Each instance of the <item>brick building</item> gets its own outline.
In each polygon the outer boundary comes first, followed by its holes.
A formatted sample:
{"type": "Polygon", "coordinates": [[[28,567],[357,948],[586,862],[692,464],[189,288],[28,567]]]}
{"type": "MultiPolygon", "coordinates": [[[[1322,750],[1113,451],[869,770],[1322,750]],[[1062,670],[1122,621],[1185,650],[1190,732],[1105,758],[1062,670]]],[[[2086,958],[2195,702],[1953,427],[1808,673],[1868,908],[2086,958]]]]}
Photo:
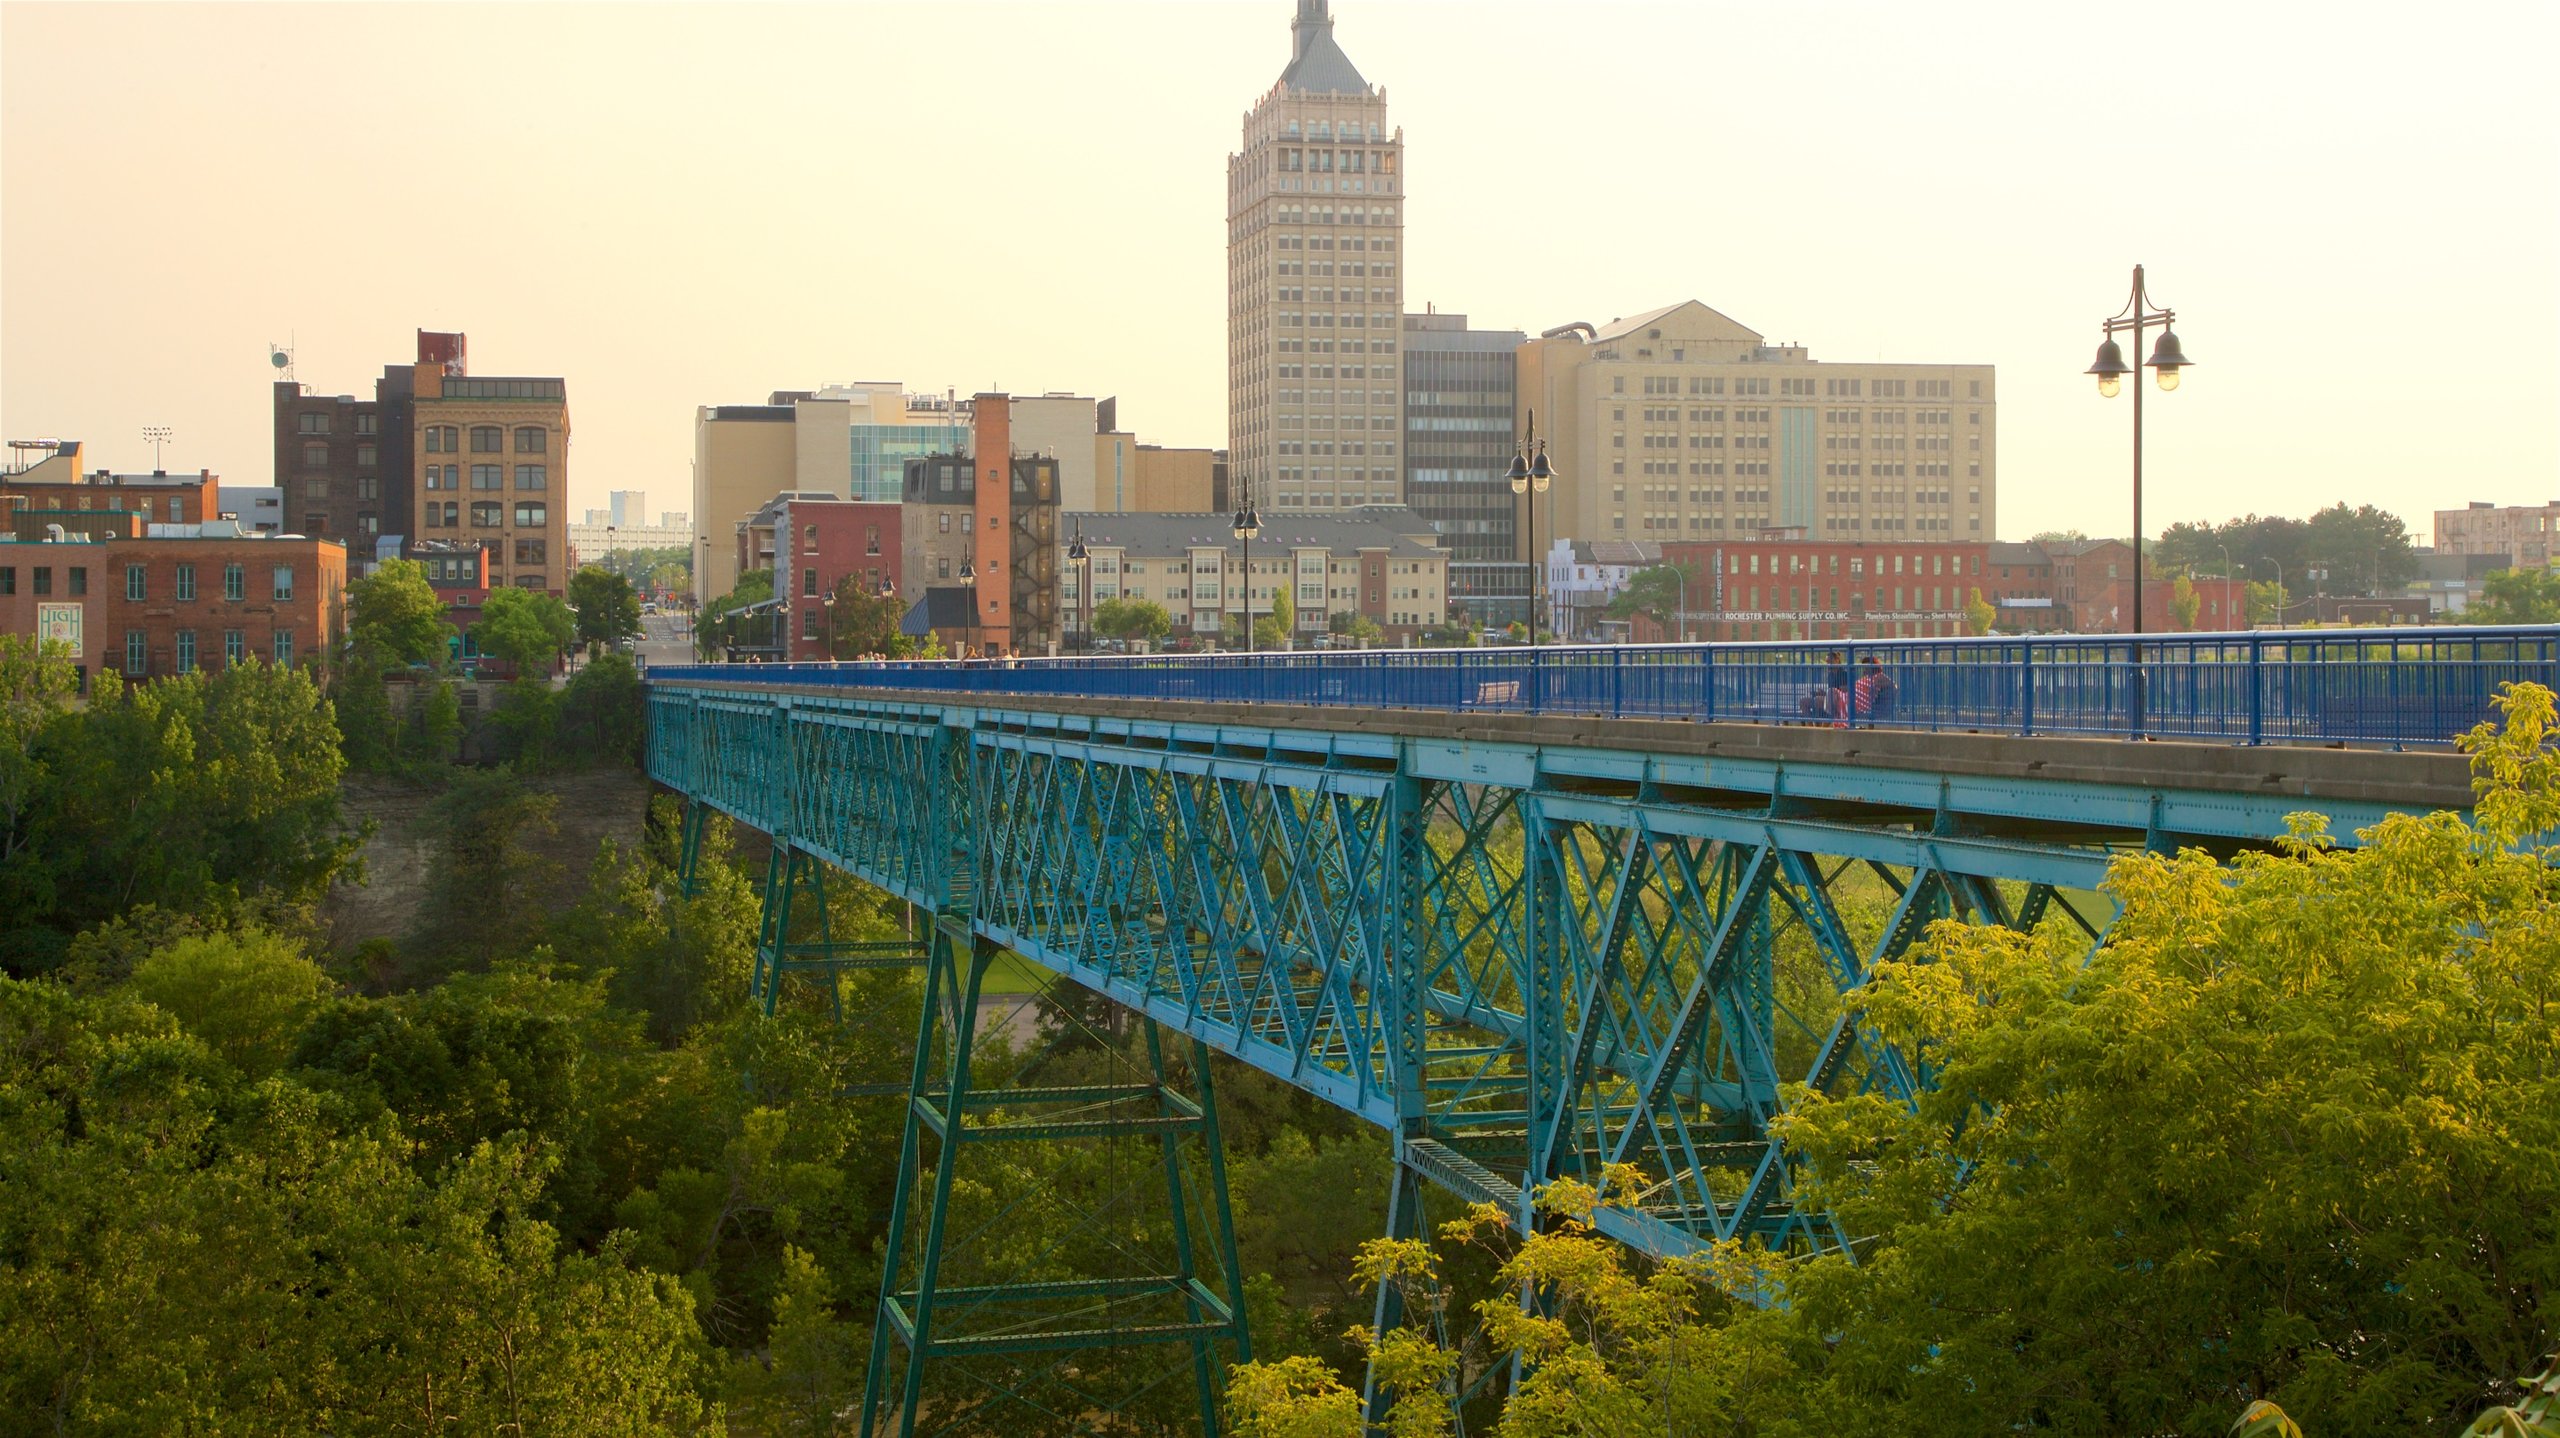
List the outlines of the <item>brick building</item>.
{"type": "Polygon", "coordinates": [[[2491,502],[2473,501],[2461,509],[2438,510],[2433,513],[2434,547],[2437,552],[2466,555],[2505,555],[2515,567],[2544,568],[2560,559],[2560,501],[2524,506],[2500,506],[2491,502]]]}
{"type": "Polygon", "coordinates": [[[825,601],[842,579],[852,575],[861,587],[874,592],[904,592],[900,504],[848,500],[835,495],[794,491],[778,495],[738,525],[736,539],[738,573],[766,567],[775,571],[775,595],[786,602],[784,653],[791,659],[828,659],[825,601]]]}
{"type": "Polygon", "coordinates": [[[1795,529],[1773,529],[1754,540],[1663,544],[1663,562],[1688,565],[1693,575],[1687,589],[1689,638],[1720,640],[1814,640],[1952,636],[1966,633],[1965,608],[1973,589],[1982,585],[1987,545],[1980,543],[1849,543],[1811,540],[1795,529]]]}
{"type": "Polygon", "coordinates": [[[1265,512],[1251,546],[1249,575],[1228,514],[1077,514],[1064,516],[1070,539],[1080,532],[1090,558],[1092,593],[1082,593],[1077,568],[1061,563],[1060,591],[1067,631],[1080,634],[1089,609],[1114,598],[1151,599],[1168,609],[1174,638],[1219,636],[1228,617],[1268,617],[1276,591],[1288,590],[1295,610],[1294,637],[1302,645],[1327,632],[1333,615],[1363,615],[1378,624],[1392,643],[1442,625],[1448,616],[1447,557],[1428,521],[1402,506],[1372,506],[1326,515],[1265,512]]]}
{"type": "Polygon", "coordinates": [[[140,516],[145,522],[198,523],[218,517],[220,481],[210,470],[182,473],[117,474],[104,469],[81,473],[82,445],[77,441],[44,441],[38,451],[47,457],[0,475],[0,511],[126,511],[140,516]]]}
{"type": "Polygon", "coordinates": [[[135,681],[243,662],[327,664],[343,634],[343,593],[347,575],[346,547],[333,539],[259,535],[229,521],[144,526],[138,514],[29,511],[16,512],[0,545],[0,628],[68,642],[78,656],[84,682],[91,673],[113,673],[135,681]]]}

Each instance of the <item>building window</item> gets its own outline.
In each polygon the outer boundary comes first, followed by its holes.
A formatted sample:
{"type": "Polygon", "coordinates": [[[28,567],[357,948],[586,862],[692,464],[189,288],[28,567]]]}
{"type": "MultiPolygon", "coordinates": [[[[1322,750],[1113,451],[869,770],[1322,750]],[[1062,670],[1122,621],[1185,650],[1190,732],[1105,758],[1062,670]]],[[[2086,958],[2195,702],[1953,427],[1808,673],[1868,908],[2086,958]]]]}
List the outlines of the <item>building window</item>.
{"type": "Polygon", "coordinates": [[[292,631],[279,629],[273,633],[273,652],[275,664],[280,668],[289,668],[293,662],[294,642],[292,631]]]}
{"type": "Polygon", "coordinates": [[[530,590],[540,590],[546,587],[544,577],[538,573],[527,573],[516,576],[515,587],[530,590]]]}
{"type": "Polygon", "coordinates": [[[515,432],[515,449],[520,454],[547,453],[547,430],[537,426],[518,427],[515,432]]]}
{"type": "Polygon", "coordinates": [[[245,566],[236,562],[225,565],[223,583],[224,597],[227,602],[242,602],[245,598],[245,566]]]}
{"type": "Polygon", "coordinates": [[[804,552],[815,553],[818,549],[818,527],[812,524],[804,526],[804,552]]]}
{"type": "Polygon", "coordinates": [[[328,446],[323,442],[311,442],[303,445],[301,459],[304,468],[325,468],[329,461],[328,446]]]}
{"type": "Polygon", "coordinates": [[[330,432],[329,417],[326,413],[306,412],[297,415],[297,429],[300,434],[325,434],[330,432]]]}
{"type": "Polygon", "coordinates": [[[471,451],[475,453],[502,453],[504,448],[504,430],[497,426],[474,426],[471,431],[471,451]]]}
{"type": "Polygon", "coordinates": [[[87,592],[87,568],[75,565],[68,570],[68,594],[73,597],[84,597],[87,592]]]}
{"type": "Polygon", "coordinates": [[[538,492],[547,490],[547,466],[539,464],[520,464],[515,467],[516,490],[538,492]]]}
{"type": "Polygon", "coordinates": [[[472,526],[480,528],[499,528],[503,526],[504,505],[497,502],[474,502],[470,508],[470,519],[472,526]]]}
{"type": "Polygon", "coordinates": [[[32,571],[33,583],[33,593],[38,596],[46,596],[52,592],[52,572],[50,566],[35,566],[32,571]]]}
{"type": "Polygon", "coordinates": [[[272,574],[272,599],[277,602],[291,602],[294,597],[294,568],[289,565],[279,565],[274,567],[272,574]]]}
{"type": "Polygon", "coordinates": [[[175,635],[176,672],[182,674],[194,672],[196,668],[196,647],[195,632],[191,629],[180,629],[175,635]]]}
{"type": "Polygon", "coordinates": [[[359,512],[356,525],[358,533],[369,536],[379,534],[379,518],[371,512],[359,512]]]}
{"type": "Polygon", "coordinates": [[[543,539],[517,539],[514,543],[514,562],[518,565],[547,563],[547,541],[543,539]]]}
{"type": "Polygon", "coordinates": [[[142,629],[128,629],[125,639],[124,671],[126,675],[138,677],[147,674],[147,635],[142,629]]]}
{"type": "Polygon", "coordinates": [[[361,499],[379,499],[380,482],[378,476],[364,476],[357,479],[356,483],[357,497],[361,499]]]}
{"type": "Polygon", "coordinates": [[[539,528],[547,525],[547,505],[540,502],[518,502],[514,507],[515,525],[521,528],[539,528]]]}
{"type": "Polygon", "coordinates": [[[0,595],[13,595],[16,591],[16,571],[14,567],[0,567],[0,595]]]}
{"type": "Polygon", "coordinates": [[[379,415],[374,413],[360,413],[355,416],[354,432],[360,435],[372,435],[378,433],[379,423],[379,415]]]}
{"type": "Polygon", "coordinates": [[[224,631],[225,667],[236,667],[245,661],[247,653],[244,631],[233,629],[224,631]]]}
{"type": "Polygon", "coordinates": [[[819,618],[819,611],[813,607],[802,610],[801,637],[805,640],[813,640],[818,638],[819,618]]]}
{"type": "Polygon", "coordinates": [[[146,571],[144,566],[139,564],[128,564],[125,570],[125,598],[129,601],[143,601],[146,597],[146,571]]]}
{"type": "Polygon", "coordinates": [[[325,500],[329,497],[330,483],[328,479],[315,477],[305,480],[305,496],[307,500],[325,500]]]}
{"type": "Polygon", "coordinates": [[[356,447],[356,464],[360,467],[369,468],[378,467],[378,447],[372,443],[359,443],[356,447]]]}
{"type": "Polygon", "coordinates": [[[446,453],[459,452],[459,430],[453,426],[428,426],[423,430],[424,450],[429,453],[446,453]]]}
{"type": "Polygon", "coordinates": [[[503,466],[496,464],[476,464],[471,467],[472,490],[481,491],[499,491],[503,486],[503,466]]]}
{"type": "Polygon", "coordinates": [[[195,567],[191,564],[180,564],[175,567],[175,599],[181,602],[193,601],[197,598],[195,567]]]}

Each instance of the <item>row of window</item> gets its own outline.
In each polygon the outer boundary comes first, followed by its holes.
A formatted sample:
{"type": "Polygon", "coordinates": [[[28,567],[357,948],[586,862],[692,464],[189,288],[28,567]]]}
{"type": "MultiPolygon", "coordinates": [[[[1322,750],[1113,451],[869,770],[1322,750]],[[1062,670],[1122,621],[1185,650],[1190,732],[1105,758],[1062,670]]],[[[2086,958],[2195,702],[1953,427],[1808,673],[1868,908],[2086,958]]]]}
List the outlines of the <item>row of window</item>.
{"type": "MultiPolygon", "coordinates": [[[[146,630],[129,628],[125,633],[123,672],[127,677],[146,677],[149,673],[149,637],[146,630]]],[[[194,629],[180,629],[174,633],[173,650],[174,672],[182,675],[198,669],[198,635],[194,629]]],[[[226,666],[237,666],[247,661],[250,653],[246,631],[231,629],[222,632],[222,649],[226,666]]],[[[278,629],[272,633],[269,651],[273,664],[287,668],[294,662],[295,642],[291,630],[278,629]]]]}
{"type": "MultiPolygon", "coordinates": [[[[221,597],[228,602],[245,602],[248,587],[247,566],[235,562],[224,565],[221,578],[221,597]]],[[[191,603],[199,598],[198,567],[190,562],[172,566],[173,599],[191,603]]],[[[125,599],[137,602],[149,599],[148,566],[137,563],[125,565],[125,599]]],[[[295,591],[294,566],[278,565],[271,568],[270,597],[277,602],[291,602],[295,591]]],[[[43,595],[52,593],[52,571],[50,566],[34,566],[30,577],[32,594],[43,595]]],[[[70,566],[66,574],[67,595],[77,597],[87,593],[87,568],[70,566]]],[[[0,567],[0,594],[15,594],[17,581],[15,567],[0,567]]]]}
{"type": "MultiPolygon", "coordinates": [[[[328,434],[332,432],[331,415],[327,412],[310,411],[297,414],[297,432],[305,435],[328,434]]],[[[379,412],[359,412],[353,416],[353,432],[359,435],[372,435],[378,433],[379,412]]]]}
{"type": "MultiPolygon", "coordinates": [[[[463,453],[462,428],[450,425],[430,425],[421,430],[424,450],[430,453],[463,453]]],[[[507,432],[503,426],[486,425],[469,427],[470,453],[505,453],[507,432]]],[[[549,430],[540,426],[519,426],[514,431],[515,453],[544,453],[548,451],[549,430]]]]}
{"type": "MultiPolygon", "coordinates": [[[[423,507],[425,528],[462,528],[462,502],[451,500],[428,500],[423,507]]],[[[469,507],[469,527],[488,529],[509,527],[507,505],[498,501],[473,501],[469,507]]],[[[514,506],[512,527],[538,529],[547,525],[547,505],[535,502],[519,502],[514,506]]]]}
{"type": "MultiPolygon", "coordinates": [[[[424,486],[429,491],[462,489],[463,466],[455,464],[429,464],[423,468],[424,486]]],[[[476,491],[497,491],[505,488],[507,466],[491,463],[469,465],[470,488],[476,491]]],[[[527,492],[547,491],[548,483],[547,466],[540,464],[518,464],[513,466],[515,490],[527,492]]]]}

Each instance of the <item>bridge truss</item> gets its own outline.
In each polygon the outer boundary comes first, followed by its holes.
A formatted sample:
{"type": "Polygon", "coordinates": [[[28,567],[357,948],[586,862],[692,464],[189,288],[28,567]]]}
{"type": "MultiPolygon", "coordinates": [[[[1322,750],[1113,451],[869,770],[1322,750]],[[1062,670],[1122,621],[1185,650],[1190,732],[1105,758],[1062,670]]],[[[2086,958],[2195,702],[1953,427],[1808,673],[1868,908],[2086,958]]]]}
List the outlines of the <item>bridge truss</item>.
{"type": "MultiPolygon", "coordinates": [[[[1885,762],[1814,730],[1798,754],[1726,753],[1700,725],[1524,723],[1508,735],[1437,716],[1358,729],[1261,705],[1184,718],[1078,712],[1078,701],[952,702],[731,680],[653,685],[650,768],[657,781],[772,836],[776,858],[758,983],[768,1003],[789,970],[878,960],[795,934],[789,907],[817,865],[859,876],[931,915],[930,964],[865,1421],[915,1431],[922,1371],[988,1336],[936,1331],[937,1267],[972,1107],[970,1014],[989,955],[1007,950],[1173,1032],[1195,1049],[1196,1100],[1153,1073],[1113,1094],[1048,1094],[1048,1102],[1137,1105],[1164,1135],[1164,1177],[1185,1253],[1172,1267],[1096,1282],[1157,1306],[1084,1329],[1019,1321],[1005,1331],[1046,1345],[1188,1344],[1204,1423],[1214,1430],[1213,1349],[1246,1345],[1222,1180],[1186,1187],[1184,1173],[1219,1172],[1209,1051],[1252,1065],[1388,1131],[1396,1139],[1391,1231],[1416,1234],[1426,1187],[1502,1206],[1527,1226],[1534,1192],[1552,1178],[1634,1174],[1595,1215],[1600,1230],[1658,1257],[1738,1238],[1798,1252],[1854,1249],[1858,1237],[1797,1199],[1788,1152],[1772,1128],[1797,1089],[1911,1096],[1930,1080],[1924,1061],[1862,1028],[1845,998],[1942,918],[2100,940],[2113,912],[2099,891],[2107,863],[2125,848],[2251,843],[2277,831],[2299,798],[1885,762]],[[897,1394],[888,1394],[892,1343],[905,1358],[897,1394]],[[1206,1149],[1184,1168],[1177,1137],[1206,1149]]],[[[1097,1290],[1037,1284],[1004,1302],[1091,1311],[1097,1290]]],[[[2323,802],[2342,832],[2381,815],[2379,802],[2323,802]]]]}

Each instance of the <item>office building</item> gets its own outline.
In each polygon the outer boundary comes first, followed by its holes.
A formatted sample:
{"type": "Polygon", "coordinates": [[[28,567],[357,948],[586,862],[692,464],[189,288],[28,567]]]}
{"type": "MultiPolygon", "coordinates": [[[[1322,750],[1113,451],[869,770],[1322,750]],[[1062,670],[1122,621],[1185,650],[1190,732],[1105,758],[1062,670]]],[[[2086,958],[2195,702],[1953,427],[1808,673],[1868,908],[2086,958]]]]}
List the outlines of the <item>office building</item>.
{"type": "Polygon", "coordinates": [[[218,518],[221,484],[209,469],[192,473],[156,471],[145,474],[119,474],[103,468],[84,474],[79,470],[84,451],[79,441],[44,440],[12,442],[13,454],[42,454],[42,458],[0,474],[0,511],[126,512],[145,522],[189,523],[218,518]]]}
{"type": "Polygon", "coordinates": [[[1093,607],[1114,598],[1149,599],[1163,605],[1173,620],[1172,639],[1218,639],[1228,618],[1267,617],[1276,591],[1290,592],[1295,610],[1293,638],[1301,647],[1329,631],[1336,616],[1366,615],[1396,644],[1443,624],[1447,617],[1447,558],[1427,525],[1408,509],[1381,507],[1333,515],[1269,514],[1251,544],[1249,572],[1245,546],[1232,536],[1231,515],[1216,511],[1195,514],[1091,513],[1062,516],[1061,535],[1084,540],[1091,568],[1091,593],[1059,549],[1061,612],[1069,636],[1082,635],[1093,607]]]}
{"type": "Polygon", "coordinates": [[[1228,195],[1228,355],[1231,485],[1270,511],[1332,510],[1400,501],[1402,405],[1397,353],[1402,302],[1403,138],[1388,120],[1385,90],[1369,85],[1336,42],[1327,0],[1299,0],[1290,63],[1244,118],[1240,151],[1230,156],[1228,195]]]}
{"type": "Polygon", "coordinates": [[[692,544],[693,532],[687,523],[618,525],[610,521],[610,511],[588,511],[588,521],[568,525],[567,533],[572,569],[595,563],[608,553],[658,549],[686,549],[692,544]]]}
{"type": "Polygon", "coordinates": [[[223,484],[218,487],[214,518],[233,518],[250,531],[261,533],[284,533],[282,487],[273,485],[241,485],[223,484]]]}
{"type": "MultiPolygon", "coordinates": [[[[965,449],[969,437],[968,402],[944,395],[911,394],[894,382],[859,382],[806,391],[775,391],[766,404],[701,406],[697,409],[691,519],[700,593],[713,597],[732,591],[736,580],[733,525],[781,492],[828,493],[866,502],[894,503],[901,497],[908,460],[965,449]]],[[[1090,422],[1081,441],[1090,451],[1090,422]]]]}
{"type": "Polygon", "coordinates": [[[2547,568],[2560,556],[2560,500],[2536,506],[2500,506],[2490,502],[2473,501],[2460,509],[2434,511],[2434,550],[2444,554],[2509,556],[2512,567],[2547,568]]]}
{"type": "Polygon", "coordinates": [[[416,515],[413,402],[421,373],[467,374],[467,335],[415,330],[412,359],[384,367],[370,397],[316,395],[294,380],[278,381],[273,387],[274,484],[281,492],[284,532],[345,537],[356,573],[366,573],[382,537],[408,534],[416,515]]]}
{"type": "MultiPolygon", "coordinates": [[[[1533,572],[1522,522],[1529,500],[1512,494],[1506,472],[1514,450],[1516,352],[1527,336],[1516,330],[1471,330],[1465,315],[1428,312],[1403,316],[1401,365],[1404,404],[1403,475],[1405,503],[1439,530],[1450,559],[1450,607],[1478,627],[1503,627],[1528,620],[1533,572]]],[[[1542,517],[1541,535],[1554,534],[1542,517]]]]}
{"type": "Polygon", "coordinates": [[[926,589],[968,589],[969,643],[989,654],[1042,653],[1059,639],[1057,570],[1059,465],[1055,455],[1023,454],[1013,442],[1011,396],[983,392],[970,400],[971,427],[968,450],[908,461],[903,489],[903,568],[918,601],[938,615],[952,599],[935,600],[926,589]]]}
{"type": "Polygon", "coordinates": [[[567,532],[569,419],[564,380],[558,377],[470,376],[460,352],[441,363],[420,362],[415,368],[411,408],[418,502],[416,538],[477,542],[490,552],[490,584],[564,594],[571,565],[567,532]]]}
{"type": "Polygon", "coordinates": [[[1770,343],[1756,332],[1692,300],[1602,325],[1563,325],[1521,346],[1515,384],[1521,426],[1533,410],[1556,469],[1553,528],[1542,511],[1539,532],[1576,538],[1703,542],[1746,539],[1766,528],[1796,528],[1827,542],[1984,543],[1995,533],[1996,392],[1991,365],[1818,362],[1802,345],[1770,343]]]}

